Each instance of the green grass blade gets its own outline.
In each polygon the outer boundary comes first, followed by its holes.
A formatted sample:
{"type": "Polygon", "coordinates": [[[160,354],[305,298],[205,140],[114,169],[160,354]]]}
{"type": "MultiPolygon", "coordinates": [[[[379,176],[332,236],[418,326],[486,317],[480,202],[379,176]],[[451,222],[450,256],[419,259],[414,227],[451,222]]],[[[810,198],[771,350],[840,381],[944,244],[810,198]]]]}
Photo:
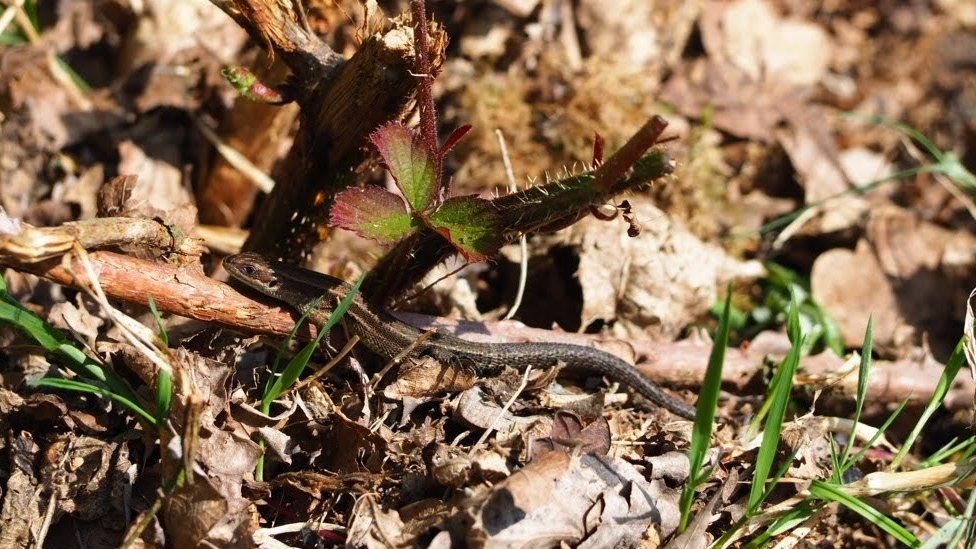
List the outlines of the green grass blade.
{"type": "Polygon", "coordinates": [[[27,39],[21,33],[8,30],[0,33],[0,45],[5,46],[12,46],[27,43],[27,39]]]}
{"type": "Polygon", "coordinates": [[[41,387],[73,391],[92,394],[108,398],[120,404],[137,415],[145,422],[154,427],[158,426],[156,418],[137,403],[124,396],[102,387],[80,381],[61,378],[44,377],[38,380],[34,385],[36,387],[41,387]]]}
{"type": "Polygon", "coordinates": [[[976,490],[972,490],[968,499],[966,508],[962,517],[965,523],[964,527],[956,531],[947,545],[947,547],[956,547],[962,540],[963,536],[966,536],[966,542],[964,547],[976,547],[976,519],[976,490]]]}
{"type": "MultiPolygon", "coordinates": [[[[156,399],[156,404],[157,418],[160,423],[164,423],[168,419],[171,410],[173,390],[172,383],[172,375],[170,371],[164,369],[160,369],[157,376],[156,399]]],[[[158,336],[164,347],[169,349],[169,341],[168,334],[163,324],[162,317],[152,296],[148,295],[148,304],[152,315],[156,323],[158,336]]]]}
{"type": "Polygon", "coordinates": [[[684,531],[687,527],[696,488],[705,479],[701,469],[710,445],[722,379],[722,371],[729,340],[732,288],[730,285],[709,359],[705,377],[699,394],[690,450],[690,479],[683,490],[680,502],[681,516],[680,531],[684,531]]]}
{"type": "Polygon", "coordinates": [[[883,424],[876,431],[864,446],[854,457],[849,460],[849,463],[853,465],[857,463],[862,459],[864,455],[884,433],[892,425],[894,421],[906,407],[911,397],[906,397],[894,411],[889,416],[883,424]]]}
{"type": "Polygon", "coordinates": [[[834,318],[818,303],[814,301],[814,305],[819,323],[824,331],[823,335],[826,346],[832,350],[837,356],[844,356],[844,346],[843,337],[839,326],[834,318]]]}
{"type": "Polygon", "coordinates": [[[38,345],[55,356],[59,363],[80,377],[91,379],[104,383],[112,391],[134,402],[138,402],[138,398],[125,383],[111,372],[104,369],[101,364],[90,357],[74,344],[76,343],[62,332],[28,310],[6,293],[5,286],[0,291],[0,322],[5,322],[13,326],[38,345]]]}
{"type": "Polygon", "coordinates": [[[855,410],[852,427],[846,444],[839,462],[838,479],[853,464],[848,462],[851,447],[855,439],[856,428],[860,420],[866,399],[873,348],[873,335],[874,323],[872,314],[868,320],[862,347],[862,352],[859,367],[857,390],[855,402],[855,410]]]}
{"type": "Polygon", "coordinates": [[[41,32],[40,21],[38,11],[38,0],[25,0],[23,4],[23,9],[36,32],[41,32]]]}
{"type": "Polygon", "coordinates": [[[859,499],[848,494],[837,486],[817,480],[813,480],[809,489],[810,493],[814,496],[824,500],[837,502],[860,515],[888,533],[904,544],[910,547],[919,547],[920,543],[917,537],[895,521],[859,499]]]}
{"type": "Polygon", "coordinates": [[[920,549],[940,549],[948,547],[955,547],[958,543],[966,529],[968,521],[961,517],[954,517],[947,522],[920,545],[920,549]],[[951,544],[952,539],[957,541],[951,544]]]}
{"type": "Polygon", "coordinates": [[[781,436],[783,422],[790,399],[794,374],[799,362],[804,339],[799,323],[795,293],[791,305],[788,324],[788,329],[792,342],[791,350],[776,373],[770,393],[771,403],[768,416],[765,423],[763,437],[757,456],[754,475],[749,498],[749,509],[754,511],[763,499],[767,480],[771,470],[781,436]]]}
{"type": "MultiPolygon", "coordinates": [[[[301,326],[307,321],[309,312],[317,308],[324,296],[320,296],[311,303],[302,313],[302,315],[282,342],[278,349],[273,363],[271,369],[272,374],[266,382],[263,395],[268,395],[279,376],[281,362],[301,326]]],[[[266,414],[269,410],[263,410],[266,414]]]]}
{"type": "Polygon", "coordinates": [[[156,324],[158,335],[165,347],[169,348],[169,339],[163,323],[162,317],[158,309],[154,299],[151,295],[148,296],[148,304],[152,315],[156,324]]]}
{"type": "Polygon", "coordinates": [[[273,400],[293,385],[295,381],[299,378],[312,354],[326,334],[336,325],[349,308],[358,295],[360,285],[365,277],[361,277],[344,297],[330,315],[324,326],[319,326],[319,331],[314,341],[306,345],[287,365],[281,375],[277,377],[265,394],[262,400],[262,410],[267,410],[273,400]]]}
{"type": "Polygon", "coordinates": [[[852,112],[846,112],[841,114],[842,118],[862,121],[878,125],[888,126],[907,136],[918,143],[934,158],[938,161],[942,159],[943,152],[929,139],[923,134],[914,128],[904,123],[878,115],[868,115],[852,112]]]}
{"type": "Polygon", "coordinates": [[[820,509],[823,505],[817,505],[809,500],[805,500],[776,520],[758,536],[745,545],[743,549],[755,549],[761,547],[765,547],[767,542],[771,539],[794,528],[805,521],[820,509]]]}
{"type": "Polygon", "coordinates": [[[952,383],[959,371],[966,361],[964,348],[965,340],[960,340],[946,364],[933,395],[912,431],[889,466],[892,470],[898,467],[907,455],[930,418],[941,405],[952,383]]]}
{"type": "Polygon", "coordinates": [[[157,418],[160,424],[165,423],[169,418],[172,406],[173,386],[172,381],[172,377],[169,371],[160,368],[157,377],[156,406],[157,418]]]}
{"type": "Polygon", "coordinates": [[[958,437],[954,438],[948,443],[925,459],[920,461],[916,469],[922,469],[934,466],[939,464],[944,460],[953,454],[973,445],[976,440],[976,436],[972,436],[962,441],[958,441],[958,437]]]}
{"type": "Polygon", "coordinates": [[[139,399],[127,384],[85,353],[65,334],[25,308],[7,293],[5,281],[0,275],[0,322],[5,322],[15,327],[30,339],[57,358],[59,363],[80,377],[105,384],[104,387],[81,381],[45,377],[33,383],[33,387],[56,388],[90,393],[109,398],[128,408],[153,427],[157,425],[156,419],[139,404],[139,399]]]}

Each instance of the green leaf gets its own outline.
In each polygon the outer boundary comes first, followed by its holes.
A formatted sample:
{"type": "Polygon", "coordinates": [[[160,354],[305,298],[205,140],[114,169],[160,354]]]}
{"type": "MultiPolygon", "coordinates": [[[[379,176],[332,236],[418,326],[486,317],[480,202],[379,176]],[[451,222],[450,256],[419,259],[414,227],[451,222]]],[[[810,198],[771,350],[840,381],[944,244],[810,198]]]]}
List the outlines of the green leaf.
{"type": "Polygon", "coordinates": [[[822,507],[822,505],[814,505],[809,500],[805,500],[798,505],[781,516],[766,528],[755,538],[745,545],[745,549],[752,549],[761,547],[765,547],[767,542],[774,537],[791,530],[805,521],[822,507]]]}
{"type": "Polygon", "coordinates": [[[933,395],[912,431],[890,464],[892,470],[898,467],[916,441],[922,430],[936,410],[941,407],[944,399],[953,381],[961,368],[966,363],[965,350],[965,340],[961,338],[947,362],[933,395]]]}
{"type": "Polygon", "coordinates": [[[402,198],[376,186],[358,188],[351,188],[343,191],[336,196],[330,215],[330,225],[353,231],[364,237],[373,239],[383,243],[392,243],[409,234],[419,223],[416,217],[407,212],[402,198]]]}
{"type": "Polygon", "coordinates": [[[92,394],[108,398],[117,402],[135,413],[143,420],[150,425],[154,427],[158,425],[156,418],[132,400],[124,396],[102,387],[80,381],[49,377],[44,377],[37,381],[33,386],[73,391],[92,394]]]}
{"type": "Polygon", "coordinates": [[[280,91],[270,87],[262,83],[255,74],[245,67],[226,67],[221,70],[221,75],[245,98],[257,102],[271,104],[282,104],[287,101],[280,91]]]}
{"type": "Polygon", "coordinates": [[[771,385],[769,413],[764,426],[763,438],[757,456],[749,500],[749,509],[754,511],[764,498],[766,482],[772,467],[782,432],[782,425],[790,398],[793,382],[793,377],[800,360],[801,352],[805,339],[799,326],[797,301],[794,293],[789,313],[788,329],[792,343],[791,350],[775,374],[771,385]]]}
{"type": "Polygon", "coordinates": [[[957,546],[958,542],[954,544],[950,542],[957,537],[961,539],[962,535],[969,526],[970,520],[964,517],[953,517],[922,543],[919,549],[939,549],[957,546]]]}
{"type": "Polygon", "coordinates": [[[875,432],[869,440],[849,462],[853,464],[859,462],[869,449],[873,447],[875,443],[887,430],[908,404],[911,397],[909,396],[904,399],[897,408],[893,411],[882,425],[875,432]]]}
{"type": "Polygon", "coordinates": [[[165,347],[169,348],[169,342],[168,335],[163,324],[162,317],[158,309],[154,299],[150,294],[147,298],[149,307],[157,327],[158,335],[165,347]]]}
{"type": "Polygon", "coordinates": [[[464,196],[448,198],[429,218],[427,223],[447,240],[469,261],[479,261],[498,251],[503,242],[501,231],[499,225],[499,216],[490,201],[474,196],[464,196]]]}
{"type": "Polygon", "coordinates": [[[730,285],[709,359],[705,377],[699,394],[690,450],[690,478],[683,491],[680,502],[681,516],[680,530],[684,531],[687,526],[696,487],[705,480],[704,475],[700,470],[705,461],[705,457],[710,445],[721,385],[725,354],[729,341],[732,289],[730,285]]]}
{"type": "Polygon", "coordinates": [[[286,366],[284,370],[266,392],[262,400],[262,410],[267,411],[271,402],[291,387],[300,376],[318,345],[324,337],[339,321],[349,308],[357,296],[364,277],[360,277],[348,293],[344,297],[333,311],[324,325],[318,326],[319,330],[315,340],[305,345],[301,350],[286,366]]]}
{"type": "Polygon", "coordinates": [[[413,211],[423,212],[436,205],[438,186],[435,152],[424,143],[420,134],[398,123],[391,123],[381,127],[371,134],[370,139],[377,148],[385,164],[413,211]]]}
{"type": "Polygon", "coordinates": [[[958,183],[971,193],[976,192],[976,176],[965,167],[958,155],[951,151],[947,151],[943,155],[941,159],[938,163],[931,166],[927,171],[940,172],[958,183]]]}
{"type": "Polygon", "coordinates": [[[27,42],[27,39],[23,35],[18,32],[13,32],[8,30],[6,31],[0,32],[0,45],[9,46],[19,45],[27,42]]]}
{"type": "Polygon", "coordinates": [[[75,346],[72,341],[59,330],[50,325],[33,313],[27,310],[3,291],[0,295],[0,321],[8,323],[16,327],[26,336],[47,351],[52,353],[62,361],[65,366],[77,375],[112,384],[109,380],[109,375],[100,364],[89,357],[80,349],[75,346]]]}
{"type": "Polygon", "coordinates": [[[813,480],[809,489],[810,493],[816,497],[824,500],[837,502],[857,513],[894,537],[902,543],[910,547],[919,547],[920,543],[917,537],[902,526],[886,515],[880,512],[859,499],[847,493],[837,486],[818,480],[813,480]]]}
{"type": "Polygon", "coordinates": [[[873,350],[873,334],[874,324],[873,315],[869,317],[863,341],[856,396],[854,417],[850,433],[841,458],[839,460],[839,467],[837,471],[838,480],[853,463],[848,463],[849,451],[854,442],[856,429],[861,416],[866,398],[873,350]]]}

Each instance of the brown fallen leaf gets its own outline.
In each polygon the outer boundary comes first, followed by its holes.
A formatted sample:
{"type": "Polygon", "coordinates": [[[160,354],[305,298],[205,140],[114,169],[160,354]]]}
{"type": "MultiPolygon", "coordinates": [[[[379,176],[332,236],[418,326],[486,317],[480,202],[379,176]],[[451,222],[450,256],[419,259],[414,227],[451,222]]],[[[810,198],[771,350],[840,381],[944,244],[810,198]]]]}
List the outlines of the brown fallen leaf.
{"type": "Polygon", "coordinates": [[[597,320],[613,323],[613,334],[623,339],[639,337],[671,341],[687,327],[705,315],[718,298],[719,292],[727,281],[751,279],[762,275],[764,271],[759,262],[735,260],[719,247],[702,241],[645,199],[631,200],[634,212],[644,225],[640,236],[630,238],[620,228],[619,223],[601,221],[592,217],[575,224],[564,239],[579,248],[579,267],[577,273],[583,295],[582,325],[586,326],[597,320]]]}
{"type": "Polygon", "coordinates": [[[33,468],[33,464],[40,449],[29,432],[21,431],[10,437],[11,443],[8,451],[9,459],[9,467],[5,482],[3,503],[0,509],[0,520],[4,526],[0,530],[0,546],[25,549],[32,546],[35,540],[32,526],[42,523],[42,514],[46,503],[37,497],[40,490],[40,480],[33,468]]]}
{"type": "Polygon", "coordinates": [[[889,206],[874,209],[867,224],[867,233],[854,250],[835,249],[818,256],[811,273],[813,297],[833,314],[838,323],[847,346],[856,348],[861,344],[869,313],[875,320],[875,347],[883,353],[902,356],[915,345],[921,344],[924,333],[939,354],[954,346],[958,336],[955,322],[965,314],[960,307],[972,284],[968,274],[976,263],[976,239],[968,233],[948,230],[925,221],[909,210],[889,206]]]}
{"type": "Polygon", "coordinates": [[[588,453],[598,456],[607,456],[611,446],[611,436],[609,422],[602,416],[584,426],[580,418],[571,413],[560,411],[555,414],[552,431],[547,438],[532,440],[530,447],[530,458],[543,452],[552,451],[563,451],[571,454],[577,447],[582,453],[588,453]]]}
{"type": "Polygon", "coordinates": [[[371,549],[404,548],[413,546],[414,537],[408,533],[397,511],[384,509],[375,499],[374,495],[368,494],[359,498],[354,506],[347,530],[346,542],[347,546],[371,549]]]}
{"type": "Polygon", "coordinates": [[[608,460],[587,454],[575,457],[563,452],[549,452],[540,455],[525,467],[494,487],[469,509],[474,521],[468,542],[487,547],[498,547],[516,545],[552,545],[562,542],[587,547],[605,547],[638,544],[652,527],[661,538],[668,536],[677,527],[679,491],[670,489],[661,481],[648,482],[630,463],[622,460],[608,460]]]}

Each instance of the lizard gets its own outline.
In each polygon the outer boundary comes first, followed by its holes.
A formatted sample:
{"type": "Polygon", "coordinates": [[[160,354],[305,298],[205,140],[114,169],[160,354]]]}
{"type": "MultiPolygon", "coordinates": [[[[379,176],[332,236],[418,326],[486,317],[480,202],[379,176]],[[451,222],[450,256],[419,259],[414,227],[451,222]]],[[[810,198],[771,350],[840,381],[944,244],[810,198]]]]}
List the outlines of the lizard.
{"type": "MultiPolygon", "coordinates": [[[[414,355],[428,356],[441,363],[467,368],[481,378],[496,374],[508,366],[522,372],[529,367],[550,367],[561,363],[572,369],[602,375],[628,386],[647,399],[681,417],[694,420],[695,408],[669,393],[639,372],[634,366],[612,354],[592,347],[554,342],[507,343],[487,343],[470,341],[442,332],[434,332],[413,350],[414,355]]],[[[236,280],[266,296],[281,302],[306,314],[310,322],[318,326],[324,325],[340,300],[353,289],[351,285],[335,277],[270,259],[252,251],[226,257],[223,261],[224,269],[236,280]]],[[[387,310],[373,306],[357,295],[344,315],[349,329],[371,351],[387,359],[392,358],[417,341],[426,332],[397,318],[387,310]]]]}

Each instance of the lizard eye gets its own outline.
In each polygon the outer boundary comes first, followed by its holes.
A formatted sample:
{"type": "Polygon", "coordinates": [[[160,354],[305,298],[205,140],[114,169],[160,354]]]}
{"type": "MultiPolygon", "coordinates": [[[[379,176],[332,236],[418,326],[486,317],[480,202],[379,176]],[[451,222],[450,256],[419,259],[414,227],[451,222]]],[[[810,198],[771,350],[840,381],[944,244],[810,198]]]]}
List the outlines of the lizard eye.
{"type": "Polygon", "coordinates": [[[255,268],[251,265],[244,265],[242,266],[241,267],[241,271],[245,273],[247,275],[253,275],[255,272],[255,268]]]}

